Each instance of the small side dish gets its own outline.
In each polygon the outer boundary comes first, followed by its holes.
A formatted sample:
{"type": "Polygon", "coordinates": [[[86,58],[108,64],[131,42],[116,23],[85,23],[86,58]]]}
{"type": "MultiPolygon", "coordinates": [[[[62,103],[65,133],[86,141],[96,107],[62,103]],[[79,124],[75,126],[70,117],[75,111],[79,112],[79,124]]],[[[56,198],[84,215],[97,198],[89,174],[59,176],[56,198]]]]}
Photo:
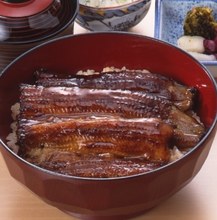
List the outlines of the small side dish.
{"type": "Polygon", "coordinates": [[[146,70],[133,70],[110,68],[105,68],[102,72],[88,71],[80,71],[74,76],[41,70],[37,71],[35,84],[20,84],[20,90],[19,111],[15,113],[16,126],[12,126],[16,135],[10,135],[8,144],[13,148],[13,143],[19,146],[18,154],[26,160],[43,168],[68,175],[87,177],[113,177],[128,176],[153,170],[181,157],[198,143],[205,132],[205,128],[194,111],[194,103],[197,92],[196,88],[188,87],[162,75],[151,73],[146,70]],[[16,137],[14,143],[11,137],[16,137]]]}
{"type": "MultiPolygon", "coordinates": [[[[178,39],[184,35],[184,23],[188,12],[195,8],[199,7],[203,7],[211,9],[212,11],[211,15],[214,17],[215,21],[217,20],[217,0],[155,0],[155,31],[154,36],[158,39],[168,42],[178,47],[178,39]]],[[[216,66],[217,66],[216,53],[212,54],[202,52],[198,52],[192,51],[194,52],[187,52],[197,58],[212,74],[215,77],[217,77],[216,66]]],[[[188,35],[183,37],[181,44],[183,45],[185,52],[186,50],[186,45],[191,50],[197,48],[196,50],[200,50],[204,51],[203,37],[196,35],[196,37],[188,35]],[[198,48],[198,44],[201,45],[198,48]]],[[[208,41],[209,46],[213,45],[213,42],[208,41]]],[[[205,22],[204,20],[201,24],[205,22]]]]}
{"type": "Polygon", "coordinates": [[[184,35],[179,38],[177,42],[178,46],[183,49],[187,51],[192,55],[199,60],[203,60],[212,61],[216,60],[217,56],[217,22],[214,17],[213,13],[213,9],[209,7],[205,7],[199,6],[201,7],[194,7],[190,10],[187,12],[183,25],[183,29],[184,35]]]}

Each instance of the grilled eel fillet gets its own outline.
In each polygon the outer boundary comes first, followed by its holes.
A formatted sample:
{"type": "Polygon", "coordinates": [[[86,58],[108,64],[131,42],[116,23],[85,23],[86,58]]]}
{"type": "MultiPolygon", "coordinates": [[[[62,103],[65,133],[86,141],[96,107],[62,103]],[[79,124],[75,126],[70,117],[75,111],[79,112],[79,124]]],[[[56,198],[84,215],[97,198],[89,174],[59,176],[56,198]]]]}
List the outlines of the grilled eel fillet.
{"type": "Polygon", "coordinates": [[[173,134],[173,128],[159,119],[126,119],[114,117],[95,117],[89,117],[78,115],[69,117],[60,117],[48,116],[36,117],[35,120],[29,119],[23,119],[19,121],[19,128],[18,130],[20,150],[19,154],[28,161],[43,168],[64,174],[85,177],[99,177],[103,178],[124,176],[147,172],[162,166],[168,163],[170,159],[170,140],[173,134]]]}
{"type": "Polygon", "coordinates": [[[86,177],[104,178],[113,177],[119,177],[133,175],[146,172],[151,171],[165,165],[165,162],[155,162],[147,161],[141,158],[126,157],[124,158],[116,157],[111,155],[103,154],[98,155],[94,154],[80,154],[69,151],[53,151],[44,149],[44,152],[36,157],[30,157],[26,158],[29,162],[44,168],[50,170],[63,174],[75,176],[86,177]]]}
{"type": "Polygon", "coordinates": [[[72,76],[67,74],[56,74],[42,69],[35,72],[37,79],[36,84],[46,87],[54,87],[58,86],[65,87],[74,87],[94,89],[106,89],[115,90],[120,89],[124,90],[141,91],[154,94],[155,96],[159,96],[172,101],[180,110],[184,111],[189,110],[193,106],[193,102],[196,92],[195,88],[185,86],[180,84],[173,80],[158,74],[151,73],[145,70],[141,71],[137,70],[124,70],[108,72],[101,72],[100,74],[84,75],[76,75],[72,76]]]}
{"type": "Polygon", "coordinates": [[[98,75],[69,77],[65,75],[57,76],[53,74],[38,71],[36,85],[21,85],[20,110],[18,117],[18,143],[20,147],[19,154],[27,160],[44,168],[70,175],[93,177],[110,177],[131,175],[152,170],[169,162],[170,156],[170,147],[175,145],[181,149],[193,147],[200,139],[205,131],[203,125],[185,111],[190,110],[192,106],[195,90],[181,85],[170,79],[143,71],[133,71],[109,72],[98,75]]]}
{"type": "Polygon", "coordinates": [[[19,143],[23,151],[23,155],[27,154],[27,157],[39,157],[45,152],[53,151],[64,152],[75,152],[79,154],[109,154],[121,157],[142,157],[148,161],[157,162],[168,162],[170,158],[169,145],[173,132],[172,127],[158,119],[128,119],[109,117],[89,117],[85,118],[75,117],[68,117],[62,118],[49,116],[49,117],[38,118],[34,120],[21,120],[18,131],[19,137],[19,143]]]}
{"type": "Polygon", "coordinates": [[[204,126],[194,118],[178,109],[171,101],[163,98],[142,92],[123,90],[117,90],[89,89],[73,87],[49,87],[26,85],[21,85],[21,97],[20,102],[21,106],[20,117],[22,119],[34,119],[34,117],[38,117],[44,115],[50,115],[59,116],[63,115],[68,116],[76,114],[107,115],[115,115],[119,117],[130,119],[135,118],[158,118],[171,125],[174,130],[173,141],[176,146],[181,149],[186,148],[190,148],[196,145],[204,133],[204,126]]]}

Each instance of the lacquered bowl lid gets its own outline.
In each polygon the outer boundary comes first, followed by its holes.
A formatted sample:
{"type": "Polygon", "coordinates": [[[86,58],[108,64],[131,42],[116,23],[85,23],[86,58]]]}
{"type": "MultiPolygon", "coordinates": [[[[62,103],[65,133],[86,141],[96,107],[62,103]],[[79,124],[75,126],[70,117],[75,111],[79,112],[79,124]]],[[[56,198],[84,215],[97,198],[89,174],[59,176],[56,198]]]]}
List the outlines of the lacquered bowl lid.
{"type": "Polygon", "coordinates": [[[6,17],[16,18],[20,18],[28,16],[31,16],[41,12],[48,8],[54,1],[55,0],[45,0],[41,1],[33,0],[1,0],[0,3],[0,15],[6,17]]]}
{"type": "Polygon", "coordinates": [[[46,39],[51,37],[61,32],[73,22],[77,13],[78,7],[78,0],[13,0],[0,0],[0,44],[19,44],[30,43],[46,39]]]}

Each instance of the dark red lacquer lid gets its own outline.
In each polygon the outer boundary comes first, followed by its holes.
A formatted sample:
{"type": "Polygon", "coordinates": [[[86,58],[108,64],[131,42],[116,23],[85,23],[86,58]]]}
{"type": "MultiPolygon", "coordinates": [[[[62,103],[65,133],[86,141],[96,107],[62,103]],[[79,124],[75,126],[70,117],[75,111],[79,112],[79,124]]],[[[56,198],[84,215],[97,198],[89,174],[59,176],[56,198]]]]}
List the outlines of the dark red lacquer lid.
{"type": "Polygon", "coordinates": [[[34,15],[43,11],[50,6],[53,2],[53,0],[39,0],[41,1],[33,0],[1,0],[0,3],[0,15],[6,17],[11,17],[16,18],[30,16],[34,15]]]}
{"type": "Polygon", "coordinates": [[[62,32],[73,23],[78,11],[78,0],[0,0],[0,44],[19,44],[30,43],[39,41],[47,39],[56,35],[62,32]]]}

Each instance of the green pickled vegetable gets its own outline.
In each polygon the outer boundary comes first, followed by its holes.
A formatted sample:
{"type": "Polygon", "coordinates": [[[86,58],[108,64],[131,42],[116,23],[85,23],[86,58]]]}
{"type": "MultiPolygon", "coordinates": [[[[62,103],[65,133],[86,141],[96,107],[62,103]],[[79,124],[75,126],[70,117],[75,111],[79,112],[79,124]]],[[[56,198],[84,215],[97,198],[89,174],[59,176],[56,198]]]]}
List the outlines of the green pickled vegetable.
{"type": "Polygon", "coordinates": [[[187,12],[184,23],[183,27],[184,31],[184,35],[197,36],[201,36],[207,39],[214,39],[217,35],[217,23],[213,15],[213,11],[211,8],[207,7],[196,7],[187,12]]]}

